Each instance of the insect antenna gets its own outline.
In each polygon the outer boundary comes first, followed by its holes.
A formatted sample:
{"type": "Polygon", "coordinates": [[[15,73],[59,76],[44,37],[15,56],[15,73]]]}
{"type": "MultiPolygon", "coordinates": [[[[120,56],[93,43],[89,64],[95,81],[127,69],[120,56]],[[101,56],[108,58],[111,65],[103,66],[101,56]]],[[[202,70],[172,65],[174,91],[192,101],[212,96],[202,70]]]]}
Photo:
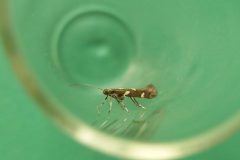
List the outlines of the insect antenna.
{"type": "Polygon", "coordinates": [[[77,83],[73,83],[75,84],[70,84],[70,86],[75,87],[88,88],[96,89],[102,91],[103,91],[103,89],[90,84],[85,84],[77,83]]]}

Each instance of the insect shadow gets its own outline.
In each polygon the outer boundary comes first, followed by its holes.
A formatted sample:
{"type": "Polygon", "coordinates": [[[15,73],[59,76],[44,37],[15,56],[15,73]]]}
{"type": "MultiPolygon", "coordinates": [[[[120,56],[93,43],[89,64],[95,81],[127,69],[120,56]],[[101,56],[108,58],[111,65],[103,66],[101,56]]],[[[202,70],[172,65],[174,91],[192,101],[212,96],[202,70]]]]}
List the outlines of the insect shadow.
{"type": "Polygon", "coordinates": [[[148,139],[153,137],[157,130],[160,126],[161,118],[162,120],[164,112],[163,108],[154,111],[142,110],[137,110],[128,114],[116,116],[117,115],[108,117],[104,116],[103,117],[102,119],[97,119],[92,125],[97,128],[103,131],[112,135],[119,136],[132,139],[143,140],[148,140],[148,139]]]}

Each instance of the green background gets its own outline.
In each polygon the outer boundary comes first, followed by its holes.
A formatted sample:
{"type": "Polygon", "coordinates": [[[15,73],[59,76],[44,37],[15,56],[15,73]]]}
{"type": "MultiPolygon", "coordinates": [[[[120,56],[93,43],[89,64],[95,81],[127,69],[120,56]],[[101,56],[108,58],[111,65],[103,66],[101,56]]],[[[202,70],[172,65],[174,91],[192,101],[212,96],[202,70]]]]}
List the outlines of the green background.
{"type": "MultiPolygon", "coordinates": [[[[2,160],[65,160],[96,159],[117,159],[96,152],[77,143],[55,126],[37,106],[26,93],[15,77],[8,60],[3,52],[3,48],[1,45],[0,50],[0,102],[0,155],[2,160]]],[[[224,160],[231,159],[240,159],[240,134],[238,133],[221,144],[205,152],[186,158],[190,160],[195,159],[213,160],[212,159],[224,160]]]]}
{"type": "MultiPolygon", "coordinates": [[[[190,125],[185,125],[187,129],[194,129],[195,121],[196,119],[203,124],[210,124],[210,120],[223,119],[221,115],[226,119],[228,111],[232,113],[237,109],[239,103],[235,103],[231,105],[226,110],[224,103],[234,100],[239,93],[238,86],[232,84],[238,84],[238,74],[239,60],[239,28],[240,24],[237,20],[240,15],[237,5],[237,1],[217,1],[201,1],[195,8],[195,2],[191,1],[185,2],[191,2],[189,6],[179,1],[179,6],[175,4],[173,10],[171,4],[174,1],[165,1],[168,7],[163,7],[160,11],[164,13],[157,23],[155,18],[148,18],[158,12],[159,7],[154,8],[154,3],[148,7],[144,4],[148,1],[138,5],[137,12],[133,12],[130,4],[135,7],[134,1],[128,4],[118,1],[118,5],[109,0],[108,4],[121,11],[125,9],[123,13],[128,17],[133,13],[147,13],[142,11],[149,7],[152,14],[146,14],[145,17],[136,15],[128,19],[133,29],[145,37],[139,50],[147,55],[140,56],[144,58],[151,55],[153,59],[159,59],[158,64],[162,65],[162,71],[159,78],[154,80],[161,82],[161,90],[166,90],[181,86],[179,82],[174,79],[178,74],[180,76],[186,72],[179,72],[178,66],[183,67],[179,70],[185,71],[188,67],[189,58],[187,54],[188,49],[193,49],[192,53],[198,53],[195,60],[207,74],[196,79],[202,83],[212,81],[212,96],[206,96],[205,91],[207,90],[202,89],[202,96],[191,94],[182,97],[192,102],[192,95],[201,102],[201,107],[189,108],[193,111],[179,107],[172,109],[174,114],[189,119],[189,118],[180,113],[184,113],[195,120],[191,119],[190,125]],[[168,53],[174,53],[171,56],[165,55],[167,57],[156,58],[153,53],[157,53],[158,50],[168,53]],[[161,35],[172,35],[177,37],[182,47],[178,48],[178,43],[161,35]],[[204,109],[213,112],[208,113],[208,118],[202,117],[204,109]],[[160,27],[166,29],[161,32],[153,32],[160,27]],[[213,75],[220,75],[217,80],[211,79],[213,75]],[[217,104],[218,108],[210,107],[213,102],[217,104]],[[184,57],[184,61],[178,61],[178,57],[184,57]],[[171,69],[170,75],[167,69],[170,65],[171,69]],[[229,89],[222,92],[218,91],[225,88],[229,89]],[[158,42],[162,42],[162,49],[158,42]],[[201,115],[194,117],[194,113],[201,115]],[[180,12],[185,9],[187,12],[180,12]],[[236,92],[231,92],[234,88],[236,92]],[[221,93],[220,98],[217,93],[221,93]],[[150,28],[152,32],[148,32],[150,28]],[[193,21],[196,19],[200,21],[193,21]]],[[[31,98],[26,93],[24,89],[16,78],[5,55],[2,47],[0,47],[0,115],[0,160],[40,160],[44,159],[48,160],[111,159],[116,159],[116,158],[101,154],[79,144],[54,125],[31,98]]],[[[50,34],[42,34],[42,31],[49,31],[49,27],[55,31],[55,28],[51,25],[61,19],[61,16],[53,13],[62,11],[60,6],[54,8],[50,5],[46,5],[43,13],[41,6],[37,5],[35,16],[31,12],[33,8],[30,4],[28,10],[26,9],[23,1],[15,1],[19,3],[16,14],[19,32],[25,39],[19,39],[25,46],[28,52],[22,53],[30,53],[30,62],[37,65],[47,76],[42,76],[37,72],[39,77],[48,82],[46,79],[50,74],[41,68],[46,65],[34,56],[46,56],[37,53],[48,53],[47,49],[49,44],[50,34]],[[51,16],[44,17],[48,14],[55,16],[59,16],[54,22],[50,20],[51,16]],[[40,19],[35,18],[38,14],[40,19]]],[[[215,147],[186,159],[218,159],[222,160],[235,159],[240,159],[240,134],[239,133],[215,147]]],[[[115,70],[105,72],[106,74],[115,77],[115,70]]],[[[83,50],[71,46],[69,47],[74,51],[83,50]]],[[[81,113],[92,120],[91,116],[82,111],[81,113]]],[[[174,125],[179,126],[178,135],[183,127],[183,125],[174,125]]],[[[198,89],[186,88],[197,93],[198,89]]],[[[195,81],[196,87],[202,86],[195,81]]],[[[168,115],[171,120],[177,121],[177,120],[168,115]]],[[[94,113],[89,106],[89,113],[94,113]]],[[[67,63],[72,62],[72,58],[66,57],[70,59],[67,63]]],[[[60,89],[57,84],[55,89],[60,89]]],[[[93,77],[89,79],[99,80],[93,77]]],[[[101,100],[93,100],[94,103],[101,100]]],[[[75,60],[76,64],[78,64],[78,59],[75,60]]],[[[65,9],[65,5],[60,5],[65,9]]],[[[70,70],[76,66],[70,67],[70,70]]],[[[174,132],[165,132],[169,134],[174,132]]],[[[75,6],[75,2],[71,5],[75,6]]],[[[169,126],[168,122],[165,126],[169,126]]],[[[99,66],[104,66],[99,63],[99,66]]],[[[90,2],[87,0],[83,2],[90,2]]]]}

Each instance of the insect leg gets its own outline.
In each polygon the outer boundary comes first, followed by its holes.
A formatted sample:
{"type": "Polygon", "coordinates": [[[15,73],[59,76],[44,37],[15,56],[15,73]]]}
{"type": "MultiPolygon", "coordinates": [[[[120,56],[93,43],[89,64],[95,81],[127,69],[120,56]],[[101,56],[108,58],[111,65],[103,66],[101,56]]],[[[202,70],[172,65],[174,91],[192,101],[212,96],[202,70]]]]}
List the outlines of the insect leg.
{"type": "Polygon", "coordinates": [[[134,97],[129,97],[135,105],[137,105],[133,98],[134,97]]]}
{"type": "Polygon", "coordinates": [[[119,101],[118,97],[114,97],[123,110],[126,110],[124,111],[129,112],[127,108],[124,103],[120,100],[119,101]]]}
{"type": "Polygon", "coordinates": [[[134,97],[130,97],[130,98],[137,107],[140,107],[145,109],[145,107],[138,103],[136,99],[134,97]]]}
{"type": "Polygon", "coordinates": [[[105,98],[106,101],[107,99],[109,95],[108,94],[105,98]]]}
{"type": "Polygon", "coordinates": [[[97,113],[100,114],[100,109],[104,104],[108,97],[109,96],[106,96],[105,101],[104,101],[99,105],[97,105],[97,113]]]}
{"type": "Polygon", "coordinates": [[[127,108],[123,102],[121,102],[119,103],[122,108],[127,112],[129,112],[127,108]]]}
{"type": "Polygon", "coordinates": [[[110,113],[112,109],[112,98],[110,96],[109,101],[109,111],[108,112],[110,113]]]}
{"type": "Polygon", "coordinates": [[[104,104],[104,102],[103,102],[99,105],[97,105],[97,113],[100,114],[100,106],[101,108],[104,104]]]}

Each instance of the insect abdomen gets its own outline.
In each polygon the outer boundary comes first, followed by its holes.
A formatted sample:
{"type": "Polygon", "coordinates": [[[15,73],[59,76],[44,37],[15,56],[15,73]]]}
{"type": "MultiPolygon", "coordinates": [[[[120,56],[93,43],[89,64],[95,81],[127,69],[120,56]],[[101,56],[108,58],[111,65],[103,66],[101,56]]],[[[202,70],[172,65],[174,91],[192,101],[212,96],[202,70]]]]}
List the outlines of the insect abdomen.
{"type": "Polygon", "coordinates": [[[144,92],[146,91],[139,89],[137,89],[135,90],[130,89],[125,92],[125,96],[130,97],[136,97],[141,98],[145,98],[145,93],[144,92]]]}
{"type": "Polygon", "coordinates": [[[157,91],[155,87],[151,84],[147,85],[144,89],[128,89],[126,90],[124,95],[128,97],[132,97],[145,98],[149,99],[153,98],[157,96],[157,91]]]}

